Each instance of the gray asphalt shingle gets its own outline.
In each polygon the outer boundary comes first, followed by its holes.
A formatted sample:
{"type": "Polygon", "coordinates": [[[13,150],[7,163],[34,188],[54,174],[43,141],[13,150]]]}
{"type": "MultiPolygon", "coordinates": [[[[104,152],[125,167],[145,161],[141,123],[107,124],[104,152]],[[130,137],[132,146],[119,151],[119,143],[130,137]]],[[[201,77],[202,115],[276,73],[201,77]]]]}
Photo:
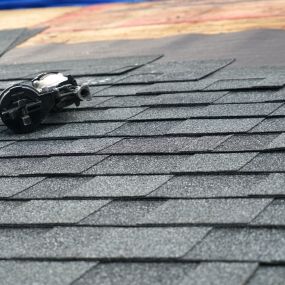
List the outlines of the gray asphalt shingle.
{"type": "Polygon", "coordinates": [[[20,256],[43,258],[57,258],[55,257],[70,258],[99,258],[177,258],[182,256],[187,252],[209,232],[210,228],[206,227],[176,228],[122,228],[74,227],[55,227],[51,229],[28,228],[30,229],[0,229],[0,239],[3,249],[0,253],[0,257],[22,257],[20,256]]]}
{"type": "Polygon", "coordinates": [[[247,228],[219,229],[218,228],[212,230],[205,238],[205,239],[184,256],[185,259],[198,260],[207,260],[238,261],[262,261],[266,262],[277,261],[284,261],[285,257],[284,245],[285,243],[285,231],[282,229],[269,229],[247,228]]]}
{"type": "Polygon", "coordinates": [[[221,117],[240,117],[261,116],[265,116],[269,114],[278,108],[282,103],[257,103],[255,104],[235,104],[213,105],[202,107],[203,106],[189,107],[179,107],[157,108],[150,108],[131,118],[133,120],[144,120],[167,119],[175,119],[179,118],[183,119],[201,117],[205,118],[212,117],[218,118],[221,117]]]}
{"type": "Polygon", "coordinates": [[[273,153],[261,153],[257,156],[254,159],[241,169],[241,171],[263,171],[267,172],[278,171],[285,171],[285,153],[281,152],[277,152],[273,153]]]}
{"type": "Polygon", "coordinates": [[[264,119],[258,118],[249,118],[245,119],[190,119],[183,122],[179,125],[175,127],[168,131],[169,134],[200,134],[225,133],[238,133],[247,132],[263,120],[264,119]]]}
{"type": "Polygon", "coordinates": [[[161,176],[150,175],[146,176],[98,176],[93,178],[88,182],[83,184],[79,187],[75,187],[65,194],[66,196],[73,197],[129,197],[133,197],[144,196],[150,193],[163,184],[171,178],[171,176],[161,176]]]}
{"type": "Polygon", "coordinates": [[[252,221],[256,215],[262,211],[273,199],[204,199],[184,200],[170,200],[150,212],[140,223],[161,224],[235,224],[246,224],[252,221]]]}
{"type": "Polygon", "coordinates": [[[25,262],[17,261],[0,261],[0,280],[4,281],[6,285],[28,285],[35,284],[58,285],[67,285],[74,281],[98,263],[94,262],[51,262],[45,261],[47,262],[23,261],[25,262]]]}
{"type": "Polygon", "coordinates": [[[197,172],[220,171],[237,171],[255,156],[256,156],[256,153],[232,153],[230,154],[207,154],[185,155],[155,155],[151,156],[145,155],[132,155],[110,156],[100,163],[86,171],[85,174],[145,174],[156,173],[154,174],[165,173],[197,172]]]}
{"type": "Polygon", "coordinates": [[[263,225],[284,225],[284,224],[285,205],[284,200],[275,200],[263,211],[252,221],[252,224],[263,225]]]}
{"type": "Polygon", "coordinates": [[[248,282],[249,285],[281,285],[284,283],[285,275],[285,271],[283,266],[268,266],[264,267],[260,266],[252,277],[248,282]]]}
{"type": "Polygon", "coordinates": [[[218,151],[253,151],[264,150],[270,148],[270,145],[274,142],[277,137],[278,139],[278,134],[256,134],[250,135],[252,134],[249,134],[245,135],[234,135],[229,138],[225,141],[220,144],[215,150],[218,151]]]}
{"type": "Polygon", "coordinates": [[[53,114],[46,119],[45,123],[49,124],[70,123],[84,122],[107,121],[114,121],[125,120],[132,117],[146,109],[144,108],[117,108],[113,109],[102,110],[104,109],[96,110],[89,110],[81,111],[75,110],[62,112],[53,114]]]}
{"type": "MultiPolygon", "coordinates": [[[[0,220],[0,224],[55,224],[76,223],[85,218],[89,215],[98,210],[109,202],[109,200],[81,201],[37,201],[35,200],[33,201],[26,202],[21,205],[17,207],[12,207],[12,209],[7,211],[3,211],[0,220]]],[[[12,204],[16,202],[8,202],[12,204]]]]}
{"type": "Polygon", "coordinates": [[[135,138],[125,139],[111,146],[104,149],[99,153],[110,153],[114,154],[119,153],[176,153],[183,152],[206,151],[211,151],[224,141],[228,136],[204,136],[202,137],[168,137],[146,138],[135,138]]]}
{"type": "Polygon", "coordinates": [[[160,285],[179,285],[184,278],[190,274],[195,269],[197,265],[193,263],[122,263],[109,263],[108,264],[100,263],[74,283],[74,285],[96,285],[119,284],[130,284],[145,285],[149,284],[160,285]]]}
{"type": "MultiPolygon", "coordinates": [[[[193,176],[176,176],[160,187],[155,191],[148,195],[152,197],[195,198],[228,197],[246,197],[252,195],[272,194],[276,193],[273,189],[267,188],[263,190],[258,187],[263,181],[267,181],[268,175],[209,175],[205,176],[199,175],[193,176]]],[[[271,182],[269,178],[269,186],[271,182]]],[[[285,185],[285,178],[284,183],[285,185]]]]}
{"type": "Polygon", "coordinates": [[[277,102],[279,101],[284,102],[285,99],[284,94],[284,90],[280,91],[264,90],[253,90],[249,91],[232,91],[230,92],[226,95],[216,101],[215,103],[244,103],[263,102],[277,102]]]}
{"type": "MultiPolygon", "coordinates": [[[[155,62],[145,65],[159,57],[147,56],[38,63],[1,66],[0,78],[16,78],[42,71],[61,69],[75,76],[79,83],[90,82],[93,101],[82,103],[78,111],[75,106],[51,115],[37,131],[27,134],[14,134],[0,123],[0,245],[0,283],[7,284],[240,284],[275,284],[282,280],[285,258],[284,202],[285,190],[284,121],[284,101],[285,67],[238,68],[229,66],[219,71],[232,60],[203,60],[183,62],[155,62]]],[[[11,83],[0,81],[0,89],[11,83]]]]}

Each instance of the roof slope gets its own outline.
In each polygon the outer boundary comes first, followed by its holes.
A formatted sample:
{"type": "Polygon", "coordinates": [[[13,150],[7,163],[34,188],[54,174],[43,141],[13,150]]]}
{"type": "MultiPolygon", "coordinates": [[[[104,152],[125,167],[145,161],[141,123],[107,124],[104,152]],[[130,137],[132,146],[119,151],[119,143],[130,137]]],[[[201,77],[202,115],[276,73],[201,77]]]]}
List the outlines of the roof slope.
{"type": "Polygon", "coordinates": [[[1,68],[0,73],[2,89],[21,77],[30,76],[31,70],[36,72],[61,68],[77,76],[80,82],[88,81],[92,86],[94,100],[50,116],[39,131],[25,135],[15,135],[1,125],[0,142],[1,207],[0,224],[0,280],[5,284],[207,284],[280,284],[284,281],[285,243],[284,217],[285,209],[285,112],[285,67],[231,68],[232,59],[227,59],[160,63],[158,55],[146,57],[107,59],[58,63],[17,65],[1,68]]]}

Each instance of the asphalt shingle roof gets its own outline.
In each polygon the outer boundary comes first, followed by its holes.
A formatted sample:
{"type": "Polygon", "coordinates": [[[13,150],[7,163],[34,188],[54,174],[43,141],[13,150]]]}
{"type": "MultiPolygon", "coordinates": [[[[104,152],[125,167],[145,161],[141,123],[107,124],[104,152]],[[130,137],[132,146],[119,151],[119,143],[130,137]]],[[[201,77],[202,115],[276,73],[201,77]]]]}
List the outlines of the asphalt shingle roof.
{"type": "Polygon", "coordinates": [[[285,210],[285,135],[284,105],[285,101],[285,67],[233,68],[229,59],[160,63],[159,56],[140,57],[84,60],[2,66],[0,73],[0,88],[4,88],[16,79],[31,76],[31,71],[62,70],[75,75],[82,82],[86,80],[92,83],[93,101],[84,103],[76,110],[75,106],[50,116],[38,131],[23,135],[13,134],[2,125],[0,129],[0,280],[5,280],[5,284],[235,284],[276,284],[284,280],[285,244],[284,216],[285,210]]]}

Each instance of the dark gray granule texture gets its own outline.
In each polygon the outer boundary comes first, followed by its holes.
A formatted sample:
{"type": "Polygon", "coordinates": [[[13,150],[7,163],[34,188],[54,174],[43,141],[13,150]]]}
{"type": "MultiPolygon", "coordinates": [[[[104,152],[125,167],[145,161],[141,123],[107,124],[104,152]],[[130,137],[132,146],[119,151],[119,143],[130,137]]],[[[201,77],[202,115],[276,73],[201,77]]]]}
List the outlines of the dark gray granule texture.
{"type": "Polygon", "coordinates": [[[0,159],[0,174],[3,175],[10,175],[15,176],[21,174],[27,174],[32,173],[37,170],[42,166],[43,162],[47,160],[47,156],[42,158],[4,158],[0,159]]]}
{"type": "Polygon", "coordinates": [[[133,197],[144,196],[148,194],[153,191],[171,178],[171,176],[163,176],[161,175],[157,176],[153,175],[143,176],[133,176],[98,176],[93,178],[86,183],[82,183],[80,187],[74,187],[69,191],[65,191],[65,196],[74,197],[133,197]]]}
{"type": "Polygon", "coordinates": [[[111,132],[109,135],[114,136],[144,136],[157,135],[161,135],[165,134],[172,128],[177,126],[182,122],[176,121],[157,121],[155,122],[129,122],[125,124],[117,129],[111,132]]]}
{"type": "Polygon", "coordinates": [[[80,106],[76,107],[78,106],[73,105],[66,107],[66,109],[70,109],[74,110],[81,109],[86,109],[90,108],[91,109],[95,108],[99,105],[106,101],[108,101],[114,97],[93,97],[91,101],[84,101],[80,102],[80,106]]]}
{"type": "Polygon", "coordinates": [[[256,155],[255,153],[233,153],[229,154],[207,154],[185,155],[155,155],[151,156],[143,155],[134,155],[130,156],[126,155],[118,156],[110,156],[101,163],[100,163],[84,173],[89,174],[146,174],[167,173],[210,171],[231,171],[238,170],[256,155]]]}
{"type": "MultiPolygon", "coordinates": [[[[90,215],[85,219],[80,222],[80,224],[87,225],[133,225],[142,224],[146,217],[153,211],[158,207],[159,207],[165,202],[159,201],[114,201],[109,204],[97,212],[90,215]]],[[[159,223],[159,221],[155,221],[155,224],[159,223]]]]}
{"type": "Polygon", "coordinates": [[[250,118],[246,119],[190,119],[180,123],[181,124],[173,128],[167,133],[172,134],[197,134],[220,133],[235,133],[246,132],[248,131],[262,121],[262,119],[256,118],[250,118]]]}
{"type": "Polygon", "coordinates": [[[105,109],[88,110],[80,111],[76,110],[68,111],[52,114],[45,120],[45,123],[50,124],[68,123],[100,121],[108,121],[125,120],[132,117],[145,110],[145,108],[114,108],[110,109],[103,110],[105,109]]]}
{"type": "Polygon", "coordinates": [[[240,170],[243,171],[264,171],[268,172],[275,171],[285,171],[285,153],[281,152],[275,152],[273,153],[261,153],[245,166],[240,170]]]}
{"type": "Polygon", "coordinates": [[[100,155],[91,155],[87,156],[65,156],[51,157],[42,162],[41,164],[34,168],[29,171],[29,173],[56,173],[54,174],[63,173],[80,173],[95,165],[106,158],[108,156],[100,155]]]}
{"type": "Polygon", "coordinates": [[[272,201],[272,199],[203,199],[185,200],[179,199],[181,200],[170,200],[150,212],[140,223],[161,224],[227,224],[244,224],[248,223],[272,201]]]}
{"type": "Polygon", "coordinates": [[[201,91],[211,84],[213,80],[209,80],[205,79],[207,80],[201,80],[193,82],[184,82],[176,83],[178,82],[164,83],[157,83],[144,88],[144,89],[138,91],[137,94],[141,94],[145,95],[152,94],[159,95],[157,94],[178,93],[182,93],[194,91],[201,91]]]}
{"type": "Polygon", "coordinates": [[[253,128],[250,132],[266,132],[264,133],[271,132],[281,132],[285,131],[285,118],[267,118],[264,120],[259,124],[253,128]]]}
{"type": "Polygon", "coordinates": [[[232,229],[213,229],[204,240],[192,249],[184,258],[193,260],[200,259],[204,260],[243,261],[258,261],[260,262],[285,261],[285,229],[279,229],[249,228],[234,228],[232,229]]]}
{"type": "Polygon", "coordinates": [[[205,90],[213,91],[214,90],[227,90],[244,89],[248,89],[257,87],[262,80],[263,79],[257,78],[255,79],[237,79],[221,80],[217,81],[206,88],[205,90]]]}
{"type": "Polygon", "coordinates": [[[89,177],[83,178],[78,177],[76,178],[48,178],[33,186],[26,190],[19,193],[14,196],[16,198],[25,198],[29,199],[36,198],[49,198],[62,197],[69,196],[72,191],[77,188],[91,180],[93,178],[89,177]]]}
{"type": "Polygon", "coordinates": [[[47,155],[60,153],[64,153],[66,149],[68,149],[69,145],[73,142],[72,141],[64,140],[58,140],[56,141],[29,141],[17,142],[4,148],[0,149],[0,155],[3,156],[24,156],[47,155]]]}
{"type": "Polygon", "coordinates": [[[285,116],[285,110],[284,105],[282,106],[275,111],[271,114],[269,115],[274,116],[285,116]]]}
{"type": "Polygon", "coordinates": [[[74,283],[74,285],[99,285],[120,284],[129,285],[133,284],[142,285],[147,285],[151,284],[156,285],[180,285],[184,278],[191,274],[191,272],[195,270],[197,264],[193,263],[104,263],[100,263],[81,277],[81,278],[74,283]]]}
{"type": "Polygon", "coordinates": [[[180,155],[157,155],[153,156],[143,155],[130,155],[132,156],[124,155],[117,156],[113,155],[115,156],[110,156],[104,161],[96,166],[84,173],[89,174],[150,174],[165,173],[167,174],[176,171],[182,171],[183,165],[185,161],[191,160],[192,156],[190,155],[186,156],[180,155]]]}
{"type": "Polygon", "coordinates": [[[252,134],[248,134],[244,135],[234,135],[220,144],[216,149],[215,147],[215,151],[246,151],[263,150],[269,148],[269,147],[274,140],[278,137],[278,134],[260,134],[262,135],[257,134],[251,135],[252,134]]]}
{"type": "Polygon", "coordinates": [[[38,183],[44,179],[44,177],[31,177],[27,178],[0,178],[0,197],[10,197],[29,188],[38,183]]]}
{"type": "Polygon", "coordinates": [[[125,139],[111,146],[104,149],[99,153],[151,153],[177,153],[181,152],[202,151],[208,151],[212,150],[216,147],[228,137],[226,136],[203,136],[201,137],[175,137],[153,138],[141,138],[125,139]]]}
{"type": "Polygon", "coordinates": [[[260,192],[254,187],[265,180],[269,176],[265,175],[211,175],[203,176],[200,175],[196,176],[177,176],[171,179],[149,195],[149,196],[154,197],[162,197],[189,198],[194,198],[227,197],[245,197],[252,194],[256,194],[263,193],[262,191],[260,192]]]}
{"type": "Polygon", "coordinates": [[[280,135],[276,135],[276,138],[266,147],[269,149],[284,149],[285,147],[285,133],[281,133],[280,135]]]}
{"type": "Polygon", "coordinates": [[[208,104],[213,102],[224,96],[224,95],[228,93],[224,91],[220,92],[197,92],[166,94],[159,95],[155,97],[151,97],[153,98],[151,105],[181,105],[202,104],[208,104]]]}
{"type": "Polygon", "coordinates": [[[96,136],[104,135],[118,128],[124,124],[120,122],[109,122],[107,123],[80,123],[68,124],[60,127],[46,135],[47,138],[56,138],[75,137],[79,138],[83,137],[96,136]]]}
{"type": "Polygon", "coordinates": [[[98,263],[94,262],[50,262],[46,261],[42,262],[30,261],[0,261],[0,278],[2,283],[8,285],[28,285],[35,284],[58,285],[68,285],[75,280],[81,276],[90,269],[98,263]]]}
{"type": "Polygon", "coordinates": [[[249,153],[226,153],[204,154],[196,154],[188,158],[184,163],[180,165],[178,172],[204,172],[211,171],[215,172],[220,171],[236,171],[243,167],[246,164],[257,155],[257,153],[253,153],[247,152],[249,153]]]}
{"type": "Polygon", "coordinates": [[[150,95],[152,96],[125,96],[113,97],[113,99],[106,101],[100,104],[98,107],[132,107],[145,106],[152,105],[153,100],[155,100],[156,96],[150,95]]]}
{"type": "Polygon", "coordinates": [[[270,102],[285,101],[284,94],[278,91],[271,91],[273,90],[265,91],[261,90],[255,91],[257,90],[253,90],[251,91],[233,91],[224,96],[215,102],[216,103],[244,103],[265,102],[270,102]]]}
{"type": "Polygon", "coordinates": [[[118,81],[117,84],[144,84],[158,82],[159,79],[162,75],[162,73],[139,73],[141,72],[141,68],[136,72],[138,72],[137,74],[133,74],[125,77],[121,80],[118,81]]]}
{"type": "Polygon", "coordinates": [[[145,86],[146,85],[122,85],[118,86],[112,86],[101,91],[97,92],[92,96],[98,96],[102,97],[107,96],[127,96],[134,95],[142,90],[144,90],[145,86]]]}
{"type": "Polygon", "coordinates": [[[56,201],[46,201],[34,200],[23,203],[22,205],[11,210],[3,213],[0,218],[0,224],[53,224],[76,223],[85,218],[89,215],[98,210],[103,206],[109,202],[108,200],[102,200],[88,201],[84,200],[80,201],[64,201],[60,200],[56,201]]]}
{"type": "Polygon", "coordinates": [[[147,120],[162,119],[189,118],[204,117],[202,118],[213,117],[238,117],[261,116],[265,116],[272,112],[279,107],[281,103],[261,103],[257,104],[233,104],[217,105],[203,106],[182,107],[154,108],[150,108],[141,113],[131,119],[138,120],[147,120]]]}
{"type": "Polygon", "coordinates": [[[252,224],[265,225],[284,225],[285,204],[285,200],[275,200],[263,211],[252,221],[252,224]]]}
{"type": "Polygon", "coordinates": [[[252,189],[254,193],[258,193],[262,195],[277,196],[284,196],[285,194],[285,175],[282,173],[278,173],[276,174],[274,173],[269,175],[267,179],[263,180],[262,182],[258,184],[252,189]]]}
{"type": "Polygon", "coordinates": [[[255,273],[252,277],[248,282],[247,284],[250,285],[282,285],[284,284],[285,276],[285,267],[283,266],[259,266],[259,267],[255,273]]]}
{"type": "Polygon", "coordinates": [[[14,257],[24,256],[48,258],[71,258],[75,256],[78,258],[177,258],[182,256],[207,234],[210,228],[206,227],[170,228],[130,228],[88,227],[55,227],[52,229],[25,229],[27,230],[8,229],[0,230],[0,240],[5,250],[0,252],[0,257],[16,256],[14,257]]]}
{"type": "Polygon", "coordinates": [[[22,134],[16,134],[10,130],[5,127],[5,129],[2,133],[1,130],[2,127],[0,125],[0,133],[1,131],[0,139],[3,140],[13,140],[17,141],[24,140],[31,140],[45,138],[52,132],[58,129],[61,126],[57,125],[49,126],[42,125],[36,130],[38,131],[30,133],[22,134]]]}
{"type": "Polygon", "coordinates": [[[237,263],[215,262],[203,262],[198,265],[196,269],[191,271],[185,276],[184,280],[179,284],[184,285],[205,285],[209,284],[214,285],[227,285],[229,284],[234,285],[238,285],[245,284],[248,279],[255,271],[258,265],[257,263],[237,263]]]}

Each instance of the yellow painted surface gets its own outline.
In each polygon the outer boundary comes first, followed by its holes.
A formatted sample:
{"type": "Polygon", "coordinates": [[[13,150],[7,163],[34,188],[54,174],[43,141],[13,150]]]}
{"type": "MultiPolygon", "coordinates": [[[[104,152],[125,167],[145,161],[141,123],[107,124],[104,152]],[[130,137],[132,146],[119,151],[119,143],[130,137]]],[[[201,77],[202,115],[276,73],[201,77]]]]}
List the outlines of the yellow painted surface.
{"type": "Polygon", "coordinates": [[[59,8],[53,8],[31,9],[9,10],[0,10],[0,30],[7,29],[22,28],[26,27],[41,26],[47,22],[55,18],[74,11],[79,9],[72,7],[63,7],[59,8]]]}
{"type": "Polygon", "coordinates": [[[81,8],[61,8],[0,11],[0,28],[7,28],[49,26],[46,30],[27,41],[21,46],[27,46],[51,43],[77,43],[110,40],[154,38],[193,33],[210,34],[234,32],[252,29],[264,28],[277,29],[285,29],[285,0],[180,0],[163,0],[131,4],[111,4],[97,5],[81,8]]]}

